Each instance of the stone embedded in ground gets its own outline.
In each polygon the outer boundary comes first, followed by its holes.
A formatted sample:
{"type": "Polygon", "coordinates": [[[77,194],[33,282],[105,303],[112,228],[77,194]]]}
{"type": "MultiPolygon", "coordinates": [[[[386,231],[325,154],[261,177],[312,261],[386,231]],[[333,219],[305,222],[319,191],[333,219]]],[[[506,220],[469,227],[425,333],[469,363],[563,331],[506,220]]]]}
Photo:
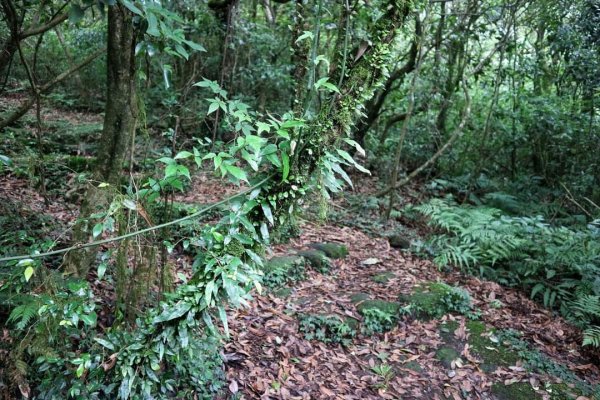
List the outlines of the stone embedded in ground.
{"type": "Polygon", "coordinates": [[[470,297],[464,298],[459,296],[460,292],[457,291],[461,289],[453,287],[442,282],[425,282],[414,287],[413,292],[409,295],[400,295],[398,300],[403,303],[411,304],[416,311],[415,317],[425,319],[438,318],[450,312],[457,312],[468,315],[472,310],[472,305],[470,297]]]}
{"type": "Polygon", "coordinates": [[[391,247],[401,249],[406,249],[410,248],[411,244],[410,240],[402,236],[397,234],[393,234],[388,237],[388,241],[391,247]]]}
{"type": "Polygon", "coordinates": [[[297,255],[303,257],[307,260],[311,267],[319,272],[323,273],[327,273],[331,268],[331,264],[330,260],[325,253],[319,250],[302,250],[297,253],[297,255]]]}
{"type": "Polygon", "coordinates": [[[396,277],[394,273],[390,272],[385,272],[372,276],[371,278],[374,282],[383,284],[387,283],[392,279],[396,277]]]}
{"type": "Polygon", "coordinates": [[[492,384],[491,393],[499,400],[523,400],[540,399],[543,397],[535,391],[528,382],[520,382],[514,383],[510,385],[505,385],[501,382],[492,384]]]}
{"type": "Polygon", "coordinates": [[[356,305],[358,303],[365,301],[369,299],[369,294],[363,293],[357,293],[350,296],[350,298],[351,302],[356,305]]]}
{"type": "Polygon", "coordinates": [[[365,300],[357,304],[357,309],[359,313],[363,314],[364,310],[371,309],[377,309],[385,313],[393,315],[397,315],[401,307],[399,303],[395,302],[391,302],[382,300],[365,300]]]}
{"type": "Polygon", "coordinates": [[[290,255],[286,256],[282,256],[274,257],[264,263],[264,270],[267,272],[277,270],[283,270],[287,271],[293,268],[297,268],[302,267],[306,264],[306,260],[302,256],[296,255],[290,255]]]}
{"type": "Polygon", "coordinates": [[[436,358],[447,368],[451,368],[451,363],[460,357],[460,353],[454,347],[448,346],[444,346],[439,348],[436,352],[436,358]]]}
{"type": "Polygon", "coordinates": [[[348,249],[345,245],[336,243],[326,242],[328,243],[314,243],[309,246],[324,253],[325,253],[327,257],[334,259],[338,259],[345,258],[349,253],[348,249]]]}
{"type": "MultiPolygon", "coordinates": [[[[468,335],[467,341],[472,355],[481,360],[480,368],[487,373],[492,373],[499,367],[507,367],[514,366],[519,360],[518,355],[511,349],[501,344],[493,342],[490,338],[493,330],[487,328],[483,322],[477,321],[467,321],[465,325],[468,335]]],[[[458,322],[450,321],[440,326],[440,335],[446,347],[451,347],[458,351],[462,351],[464,347],[465,342],[455,337],[454,333],[459,326],[458,322]]]]}
{"type": "Polygon", "coordinates": [[[276,297],[284,298],[290,296],[292,292],[292,289],[287,287],[282,287],[284,288],[279,288],[274,290],[273,293],[276,297]]]}

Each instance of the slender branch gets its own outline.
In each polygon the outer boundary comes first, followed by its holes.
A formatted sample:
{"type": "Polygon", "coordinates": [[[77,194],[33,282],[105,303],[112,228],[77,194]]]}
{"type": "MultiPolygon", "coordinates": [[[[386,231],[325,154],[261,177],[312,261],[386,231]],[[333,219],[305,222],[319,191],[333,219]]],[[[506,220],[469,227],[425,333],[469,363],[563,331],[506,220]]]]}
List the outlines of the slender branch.
{"type": "Polygon", "coordinates": [[[395,190],[403,186],[409,182],[426,168],[437,160],[453,143],[456,139],[462,135],[465,126],[471,112],[471,101],[465,81],[463,79],[463,85],[466,104],[464,113],[461,121],[451,136],[445,144],[437,150],[437,151],[432,157],[394,186],[391,186],[377,193],[375,197],[380,197],[389,193],[390,191],[395,190]]]}
{"type": "MultiPolygon", "coordinates": [[[[75,72],[84,67],[106,52],[106,48],[102,48],[91,54],[79,64],[60,74],[52,80],[41,86],[36,87],[40,94],[46,93],[53,87],[75,72]]],[[[12,124],[25,115],[35,102],[35,95],[27,99],[20,107],[7,117],[0,121],[0,130],[12,124]]]]}
{"type": "Polygon", "coordinates": [[[53,28],[63,22],[68,18],[68,13],[64,13],[57,16],[47,23],[43,25],[25,30],[19,34],[19,40],[25,39],[31,36],[34,36],[45,32],[53,28]]]}

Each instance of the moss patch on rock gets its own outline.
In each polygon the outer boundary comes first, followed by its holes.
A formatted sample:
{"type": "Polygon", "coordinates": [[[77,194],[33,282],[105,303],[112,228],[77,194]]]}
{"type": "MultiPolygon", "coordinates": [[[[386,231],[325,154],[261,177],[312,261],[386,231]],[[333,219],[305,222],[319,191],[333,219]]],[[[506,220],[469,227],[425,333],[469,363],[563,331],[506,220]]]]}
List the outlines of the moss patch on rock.
{"type": "Polygon", "coordinates": [[[325,253],[319,250],[304,250],[298,252],[297,255],[305,258],[308,262],[312,268],[321,273],[328,273],[331,268],[331,262],[325,253]]]}
{"type": "Polygon", "coordinates": [[[352,294],[350,297],[351,302],[356,305],[358,303],[364,302],[365,301],[369,299],[369,294],[363,293],[355,293],[357,294],[352,294]]]}
{"type": "Polygon", "coordinates": [[[410,248],[411,244],[410,240],[405,237],[398,234],[394,234],[389,236],[388,237],[388,241],[391,247],[401,249],[406,249],[410,248]]]}
{"type": "Polygon", "coordinates": [[[448,346],[444,346],[439,348],[436,352],[436,359],[440,361],[445,367],[450,368],[453,361],[460,357],[460,353],[454,347],[448,346]]]}
{"type": "Polygon", "coordinates": [[[382,300],[366,300],[361,302],[357,305],[357,309],[360,314],[364,315],[365,310],[376,309],[382,312],[393,315],[397,315],[401,307],[401,304],[396,302],[390,302],[382,300]]]}
{"type": "Polygon", "coordinates": [[[502,383],[494,383],[491,389],[491,393],[499,400],[521,400],[540,399],[543,397],[533,389],[529,383],[523,382],[520,382],[509,385],[505,385],[502,383]]]}
{"type": "Polygon", "coordinates": [[[432,318],[438,318],[450,312],[454,312],[475,318],[478,314],[473,310],[472,301],[468,293],[463,289],[459,287],[454,287],[441,282],[426,282],[415,287],[412,294],[408,296],[402,295],[398,298],[401,302],[410,304],[413,308],[416,317],[425,319],[432,318]]]}
{"type": "Polygon", "coordinates": [[[383,273],[377,274],[371,277],[371,278],[374,282],[383,284],[387,283],[392,279],[396,277],[394,273],[390,272],[385,272],[383,273]]]}
{"type": "Polygon", "coordinates": [[[273,293],[276,297],[285,298],[290,296],[292,292],[292,289],[288,287],[282,287],[284,288],[279,288],[274,290],[273,293]]]}
{"type": "MultiPolygon", "coordinates": [[[[493,334],[493,330],[487,328],[484,323],[477,321],[466,321],[466,328],[469,334],[467,342],[469,345],[471,353],[482,361],[481,368],[484,372],[491,373],[501,366],[508,367],[516,364],[520,357],[511,349],[503,345],[496,340],[492,340],[493,334]]],[[[440,335],[446,344],[458,351],[462,351],[465,343],[455,337],[454,332],[459,326],[457,322],[451,321],[440,326],[440,335]]]]}
{"type": "Polygon", "coordinates": [[[314,249],[318,250],[324,253],[328,257],[334,259],[341,259],[346,257],[349,253],[348,249],[345,245],[336,243],[332,243],[316,243],[309,245],[314,249]]]}

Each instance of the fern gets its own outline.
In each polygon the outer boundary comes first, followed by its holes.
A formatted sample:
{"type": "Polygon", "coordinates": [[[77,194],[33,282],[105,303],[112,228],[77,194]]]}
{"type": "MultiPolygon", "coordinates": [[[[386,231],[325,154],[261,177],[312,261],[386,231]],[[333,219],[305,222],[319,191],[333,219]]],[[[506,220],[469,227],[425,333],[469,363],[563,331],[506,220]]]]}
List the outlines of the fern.
{"type": "Polygon", "coordinates": [[[24,302],[26,303],[20,305],[13,309],[9,316],[8,321],[9,323],[14,322],[17,329],[20,330],[24,330],[33,320],[37,316],[40,304],[34,297],[30,297],[30,301],[24,302]]]}
{"type": "MultiPolygon", "coordinates": [[[[541,301],[547,307],[558,307],[563,315],[587,331],[585,343],[596,346],[598,341],[594,339],[600,322],[600,242],[592,226],[585,230],[574,230],[563,227],[552,227],[540,216],[506,216],[501,210],[485,206],[458,205],[451,199],[434,199],[427,203],[413,208],[418,212],[427,217],[429,224],[443,231],[429,242],[435,253],[434,262],[441,267],[456,265],[467,272],[476,273],[504,284],[519,286],[531,291],[531,297],[541,301]]],[[[507,205],[516,206],[516,200],[507,195],[494,194],[487,197],[507,205]]]]}
{"type": "Polygon", "coordinates": [[[600,347],[600,326],[592,326],[584,331],[583,336],[583,346],[587,346],[600,347]]]}

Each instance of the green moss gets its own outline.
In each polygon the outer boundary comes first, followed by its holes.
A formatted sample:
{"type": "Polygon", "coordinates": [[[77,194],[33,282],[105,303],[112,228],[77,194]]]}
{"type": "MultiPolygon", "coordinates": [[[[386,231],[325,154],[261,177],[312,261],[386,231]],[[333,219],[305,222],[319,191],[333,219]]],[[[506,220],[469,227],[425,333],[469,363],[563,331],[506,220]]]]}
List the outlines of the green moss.
{"type": "Polygon", "coordinates": [[[269,260],[264,264],[264,268],[265,272],[268,272],[276,270],[285,270],[287,271],[304,265],[306,261],[303,257],[295,255],[286,256],[274,257],[269,260]]]}
{"type": "Polygon", "coordinates": [[[410,248],[411,244],[410,240],[402,236],[397,234],[393,234],[393,235],[388,236],[388,240],[391,247],[402,249],[406,249],[410,248]]]}
{"type": "Polygon", "coordinates": [[[420,364],[416,361],[411,361],[403,365],[403,367],[417,372],[422,372],[423,370],[423,369],[420,364]]]}
{"type": "MultiPolygon", "coordinates": [[[[469,334],[468,341],[471,353],[482,360],[481,369],[489,374],[494,371],[500,366],[508,367],[516,364],[520,357],[509,348],[490,339],[490,334],[493,334],[493,330],[488,330],[485,324],[479,321],[467,321],[466,326],[469,334]]],[[[454,336],[454,331],[459,327],[458,323],[452,321],[440,326],[440,335],[446,344],[450,345],[458,349],[462,349],[465,345],[454,336]]]]}
{"type": "Polygon", "coordinates": [[[349,253],[348,249],[345,245],[334,243],[314,243],[309,246],[324,253],[328,257],[334,259],[338,259],[345,258],[349,253]]]}
{"type": "Polygon", "coordinates": [[[265,262],[263,270],[265,274],[263,281],[265,285],[270,288],[278,288],[284,285],[297,281],[305,279],[305,268],[306,260],[302,257],[294,255],[290,256],[275,257],[265,262]]]}
{"type": "Polygon", "coordinates": [[[365,293],[357,293],[350,296],[350,299],[353,304],[356,304],[364,301],[369,299],[369,295],[365,293]]]}
{"type": "Polygon", "coordinates": [[[412,305],[416,311],[416,316],[422,318],[438,318],[450,312],[456,312],[474,318],[478,316],[472,309],[472,302],[468,293],[463,288],[450,286],[442,282],[429,282],[424,284],[416,286],[413,292],[410,296],[401,295],[399,299],[412,305]]]}
{"type": "Polygon", "coordinates": [[[445,346],[439,348],[436,352],[436,357],[445,367],[450,368],[453,361],[460,357],[460,353],[454,348],[449,346],[445,346]]]}
{"type": "Polygon", "coordinates": [[[298,256],[302,256],[306,259],[312,268],[319,272],[324,273],[328,273],[331,267],[331,263],[329,259],[324,252],[317,250],[304,250],[297,253],[298,256]]]}
{"type": "Polygon", "coordinates": [[[386,272],[384,273],[378,274],[371,277],[372,280],[377,283],[381,283],[383,284],[387,283],[392,279],[396,277],[392,272],[386,272]]]}
{"type": "Polygon", "coordinates": [[[529,383],[524,382],[520,382],[509,385],[505,385],[502,383],[496,383],[492,385],[491,392],[498,400],[524,400],[539,399],[543,397],[533,389],[529,383]]]}
{"type": "Polygon", "coordinates": [[[292,291],[292,289],[287,287],[282,287],[284,288],[279,288],[274,290],[273,293],[276,296],[282,298],[288,297],[291,295],[292,291]]]}
{"type": "Polygon", "coordinates": [[[376,309],[383,312],[388,314],[397,315],[400,309],[401,305],[395,302],[390,302],[382,300],[365,300],[357,305],[357,311],[363,315],[365,310],[372,309],[376,309]]]}

